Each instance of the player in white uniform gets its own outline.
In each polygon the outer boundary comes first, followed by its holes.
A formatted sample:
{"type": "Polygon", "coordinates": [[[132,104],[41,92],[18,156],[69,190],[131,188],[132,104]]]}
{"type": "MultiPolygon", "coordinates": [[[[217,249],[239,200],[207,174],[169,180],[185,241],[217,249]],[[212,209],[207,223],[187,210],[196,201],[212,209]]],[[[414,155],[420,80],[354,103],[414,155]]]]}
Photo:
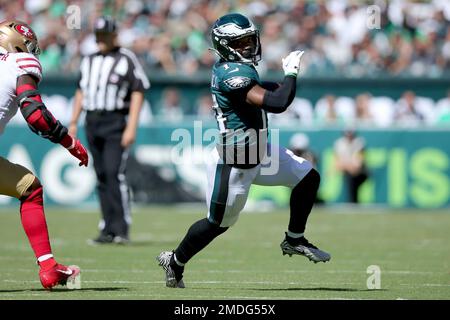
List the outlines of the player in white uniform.
{"type": "MultiPolygon", "coordinates": [[[[42,102],[37,86],[42,78],[42,68],[37,58],[40,52],[36,36],[32,29],[25,23],[18,21],[7,21],[0,24],[0,135],[2,134],[7,124],[16,114],[19,109],[32,131],[54,143],[59,143],[80,161],[80,166],[88,166],[88,155],[86,150],[79,140],[73,138],[68,134],[68,130],[55,119],[42,102]]],[[[57,285],[65,285],[69,288],[75,288],[79,278],[80,270],[77,266],[67,266],[57,263],[52,254],[43,206],[43,188],[39,180],[26,168],[18,164],[12,163],[0,156],[0,194],[17,198],[21,203],[20,209],[22,225],[37,259],[40,268],[39,273],[40,281],[44,288],[49,289],[57,285]]]]}

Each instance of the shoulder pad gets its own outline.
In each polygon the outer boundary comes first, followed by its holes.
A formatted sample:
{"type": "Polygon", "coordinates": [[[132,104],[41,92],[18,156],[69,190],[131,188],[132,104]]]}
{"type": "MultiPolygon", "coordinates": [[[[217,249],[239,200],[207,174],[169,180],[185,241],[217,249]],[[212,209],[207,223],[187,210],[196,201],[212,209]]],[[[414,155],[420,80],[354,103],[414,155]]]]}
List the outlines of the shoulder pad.
{"type": "Polygon", "coordinates": [[[42,78],[42,68],[40,63],[38,59],[33,55],[29,53],[16,53],[10,57],[16,60],[13,62],[17,65],[18,76],[28,74],[33,76],[38,79],[38,82],[40,82],[42,78]]]}

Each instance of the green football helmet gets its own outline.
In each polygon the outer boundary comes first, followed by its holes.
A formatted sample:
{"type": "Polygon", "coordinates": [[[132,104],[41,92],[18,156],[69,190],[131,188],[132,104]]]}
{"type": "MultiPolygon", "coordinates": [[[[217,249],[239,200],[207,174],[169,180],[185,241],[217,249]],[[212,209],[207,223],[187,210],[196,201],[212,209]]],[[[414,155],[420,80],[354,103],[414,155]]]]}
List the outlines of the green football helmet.
{"type": "Polygon", "coordinates": [[[261,59],[261,49],[259,32],[248,18],[238,13],[233,13],[222,16],[213,25],[211,34],[213,49],[222,60],[233,62],[239,62],[256,65],[261,59]]]}

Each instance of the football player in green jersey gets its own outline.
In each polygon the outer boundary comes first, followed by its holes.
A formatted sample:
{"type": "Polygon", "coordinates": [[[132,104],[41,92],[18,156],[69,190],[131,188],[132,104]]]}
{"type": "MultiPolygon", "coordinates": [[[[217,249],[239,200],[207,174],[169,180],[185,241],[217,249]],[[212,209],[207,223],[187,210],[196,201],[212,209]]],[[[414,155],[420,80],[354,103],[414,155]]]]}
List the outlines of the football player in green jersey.
{"type": "Polygon", "coordinates": [[[296,156],[287,149],[269,144],[267,138],[267,112],[280,113],[286,110],[296,95],[296,81],[303,51],[292,51],[281,61],[285,76],[281,85],[261,81],[254,66],[261,60],[261,47],[259,37],[259,32],[248,18],[240,14],[232,13],[221,17],[214,24],[211,35],[214,50],[220,58],[212,70],[211,90],[220,134],[220,138],[207,163],[207,200],[208,212],[207,217],[196,222],[190,227],[185,237],[174,251],[163,251],[157,258],[159,265],[165,270],[167,287],[184,288],[183,275],[184,265],[196,254],[236,222],[246,202],[251,184],[266,185],[280,185],[290,187],[292,191],[290,201],[290,219],[285,238],[280,245],[283,254],[304,256],[315,263],[330,261],[330,255],[310,243],[304,236],[305,226],[314,202],[320,182],[320,175],[307,160],[296,156]]]}

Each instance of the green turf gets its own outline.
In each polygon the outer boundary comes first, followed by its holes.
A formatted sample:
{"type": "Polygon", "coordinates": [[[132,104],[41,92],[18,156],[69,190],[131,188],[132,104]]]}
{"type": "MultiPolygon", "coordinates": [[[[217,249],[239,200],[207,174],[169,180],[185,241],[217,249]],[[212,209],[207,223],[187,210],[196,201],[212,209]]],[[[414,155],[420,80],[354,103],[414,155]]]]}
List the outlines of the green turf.
{"type": "Polygon", "coordinates": [[[3,209],[0,215],[0,299],[399,299],[450,299],[450,214],[436,211],[424,211],[366,214],[355,210],[347,214],[338,214],[316,209],[310,217],[307,233],[309,240],[332,254],[330,263],[313,264],[303,257],[282,256],[279,247],[288,218],[286,210],[262,214],[244,213],[236,225],[194,258],[186,268],[185,277],[186,289],[169,289],[164,286],[162,269],[158,267],[154,257],[161,251],[173,249],[181,239],[192,222],[203,217],[201,210],[182,211],[169,207],[135,210],[132,234],[133,243],[128,246],[88,246],[85,241],[96,234],[97,213],[71,212],[67,210],[46,210],[55,255],[62,263],[79,265],[82,269],[82,290],[68,291],[63,288],[48,292],[41,289],[37,276],[38,269],[15,210],[3,209]],[[367,275],[366,270],[369,265],[378,265],[381,269],[381,290],[368,290],[366,285],[367,275]]]}

